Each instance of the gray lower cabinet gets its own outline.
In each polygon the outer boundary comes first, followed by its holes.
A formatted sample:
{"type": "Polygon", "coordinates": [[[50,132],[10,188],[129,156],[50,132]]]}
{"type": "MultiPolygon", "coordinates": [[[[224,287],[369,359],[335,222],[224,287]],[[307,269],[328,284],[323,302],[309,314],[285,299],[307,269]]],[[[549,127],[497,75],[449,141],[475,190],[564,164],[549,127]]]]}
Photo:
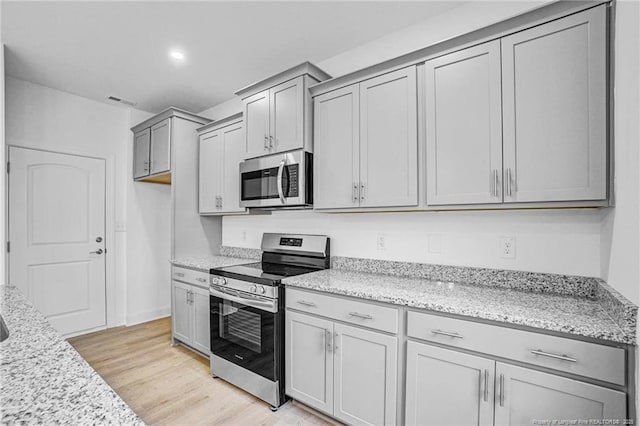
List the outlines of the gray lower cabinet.
{"type": "Polygon", "coordinates": [[[349,424],[363,424],[380,425],[396,423],[397,355],[397,337],[316,317],[286,310],[286,350],[285,361],[286,365],[285,384],[286,393],[293,398],[349,424]]]}
{"type": "Polygon", "coordinates": [[[621,421],[626,417],[626,396],[623,392],[531,369],[499,362],[486,358],[417,342],[409,341],[407,345],[406,425],[516,425],[533,424],[534,420],[542,421],[567,420],[601,421],[606,418],[621,421]]]}
{"type": "Polygon", "coordinates": [[[494,402],[494,379],[495,361],[488,359],[426,344],[409,341],[407,345],[406,390],[406,415],[405,420],[407,425],[489,425],[493,424],[494,402]]]}
{"type": "Polygon", "coordinates": [[[616,424],[622,424],[626,416],[626,395],[622,392],[562,377],[508,364],[496,362],[496,379],[495,426],[529,424],[533,424],[533,420],[594,420],[598,422],[605,420],[612,420],[616,424]]]}
{"type": "Polygon", "coordinates": [[[210,350],[209,309],[209,293],[207,289],[174,280],[172,281],[173,295],[172,318],[172,333],[174,339],[206,355],[210,350]]]}

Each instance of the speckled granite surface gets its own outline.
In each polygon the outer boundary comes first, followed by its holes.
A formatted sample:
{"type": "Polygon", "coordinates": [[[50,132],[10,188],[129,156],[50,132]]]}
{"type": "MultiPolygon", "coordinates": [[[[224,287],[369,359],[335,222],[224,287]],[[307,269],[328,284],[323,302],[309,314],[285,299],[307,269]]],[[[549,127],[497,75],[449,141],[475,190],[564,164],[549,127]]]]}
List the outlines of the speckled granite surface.
{"type": "Polygon", "coordinates": [[[262,259],[261,258],[262,251],[260,249],[237,247],[221,246],[220,253],[221,255],[225,256],[256,260],[262,259]]]}
{"type": "Polygon", "coordinates": [[[221,256],[212,256],[204,256],[173,259],[170,261],[173,265],[197,270],[208,273],[212,267],[213,268],[250,263],[255,260],[248,258],[221,256]]]}
{"type": "Polygon", "coordinates": [[[0,311],[10,332],[8,339],[0,343],[0,424],[115,424],[140,425],[144,424],[117,394],[49,324],[46,320],[22,295],[16,287],[0,286],[0,311]]]}
{"type": "MultiPolygon", "coordinates": [[[[285,285],[350,296],[371,300],[424,309],[520,325],[623,343],[635,344],[635,329],[622,327],[615,319],[610,307],[594,297],[576,296],[548,292],[525,291],[501,286],[458,284],[451,281],[431,280],[424,278],[339,269],[329,269],[312,273],[283,279],[285,285]]],[[[635,325],[635,307],[633,320],[635,325]]]]}

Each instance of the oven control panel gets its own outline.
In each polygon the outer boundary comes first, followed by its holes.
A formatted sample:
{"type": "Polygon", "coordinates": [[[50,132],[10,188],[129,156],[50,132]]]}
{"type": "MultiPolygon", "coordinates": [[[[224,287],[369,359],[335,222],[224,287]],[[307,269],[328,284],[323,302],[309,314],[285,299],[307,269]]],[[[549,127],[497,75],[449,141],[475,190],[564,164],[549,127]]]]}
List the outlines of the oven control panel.
{"type": "Polygon", "coordinates": [[[303,242],[302,238],[292,238],[282,237],[279,242],[280,246],[301,247],[303,242]]]}

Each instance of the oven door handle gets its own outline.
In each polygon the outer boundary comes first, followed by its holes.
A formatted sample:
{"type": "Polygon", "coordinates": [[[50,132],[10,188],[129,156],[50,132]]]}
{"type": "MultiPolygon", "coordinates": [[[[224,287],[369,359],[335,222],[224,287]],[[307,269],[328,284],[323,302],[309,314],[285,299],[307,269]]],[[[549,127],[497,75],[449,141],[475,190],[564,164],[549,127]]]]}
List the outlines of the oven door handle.
{"type": "Polygon", "coordinates": [[[242,295],[238,292],[232,293],[227,290],[223,290],[216,287],[210,286],[209,291],[210,295],[234,302],[266,311],[274,313],[278,311],[277,300],[270,300],[251,295],[242,295]]]}
{"type": "Polygon", "coordinates": [[[286,166],[286,156],[280,163],[278,168],[277,179],[277,188],[279,197],[282,204],[286,204],[286,200],[282,189],[282,180],[285,164],[286,166]]]}

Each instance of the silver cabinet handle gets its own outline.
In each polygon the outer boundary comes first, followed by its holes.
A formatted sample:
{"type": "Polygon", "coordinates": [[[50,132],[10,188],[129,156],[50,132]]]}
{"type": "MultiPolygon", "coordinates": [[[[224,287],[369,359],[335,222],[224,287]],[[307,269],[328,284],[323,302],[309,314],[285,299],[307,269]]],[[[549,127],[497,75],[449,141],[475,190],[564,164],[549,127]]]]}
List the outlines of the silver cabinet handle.
{"type": "Polygon", "coordinates": [[[360,200],[363,201],[365,200],[365,183],[361,182],[360,185],[360,200]]]}
{"type": "Polygon", "coordinates": [[[353,201],[357,203],[359,199],[359,195],[358,190],[359,187],[358,183],[354,182],[353,185],[353,192],[352,190],[353,201]]]}
{"type": "Polygon", "coordinates": [[[196,278],[196,280],[200,282],[207,283],[208,281],[207,279],[200,277],[196,278]]]}
{"type": "Polygon", "coordinates": [[[499,183],[498,170],[496,169],[494,169],[494,196],[497,197],[499,196],[499,192],[498,189],[499,183]]]}
{"type": "Polygon", "coordinates": [[[507,168],[507,180],[508,196],[512,197],[515,187],[514,183],[512,182],[513,178],[512,176],[512,172],[511,168],[507,168]]]}
{"type": "Polygon", "coordinates": [[[502,408],[504,405],[504,374],[500,374],[499,381],[499,404],[502,408]]]}
{"type": "Polygon", "coordinates": [[[339,348],[336,342],[338,341],[339,334],[336,332],[335,331],[333,341],[334,345],[333,348],[335,353],[339,348]]]}
{"type": "Polygon", "coordinates": [[[278,169],[276,185],[277,185],[277,189],[280,200],[282,204],[286,204],[286,202],[283,191],[282,186],[282,177],[284,169],[286,162],[286,158],[284,158],[280,163],[278,169]]]}
{"type": "Polygon", "coordinates": [[[265,132],[264,137],[264,150],[268,150],[269,149],[268,144],[268,136],[265,132]]]}
{"type": "Polygon", "coordinates": [[[297,303],[305,306],[312,307],[316,307],[316,304],[312,302],[308,302],[303,300],[298,300],[297,303]]]}
{"type": "Polygon", "coordinates": [[[179,277],[183,277],[186,275],[183,273],[177,272],[173,274],[176,276],[179,277]]]}
{"type": "Polygon", "coordinates": [[[371,315],[367,314],[361,314],[357,312],[349,312],[349,315],[355,317],[357,317],[363,319],[373,319],[373,317],[371,315]]]}
{"type": "Polygon", "coordinates": [[[104,252],[103,251],[102,249],[97,249],[99,250],[93,251],[88,252],[91,254],[95,254],[100,255],[104,252]]]}
{"type": "Polygon", "coordinates": [[[437,329],[435,330],[431,330],[431,333],[438,335],[442,335],[454,338],[458,338],[462,340],[463,336],[457,333],[444,331],[437,329]]]}
{"type": "Polygon", "coordinates": [[[545,352],[539,349],[537,350],[531,350],[530,352],[535,355],[538,355],[551,358],[565,361],[570,362],[577,362],[577,359],[572,358],[566,355],[565,354],[561,355],[545,352]]]}
{"type": "Polygon", "coordinates": [[[270,135],[269,138],[269,148],[270,150],[273,149],[274,145],[273,144],[273,136],[270,135]]]}
{"type": "Polygon", "coordinates": [[[193,294],[191,290],[187,290],[187,304],[192,304],[193,300],[192,298],[193,294]]]}
{"type": "Polygon", "coordinates": [[[486,402],[488,401],[489,389],[489,370],[485,369],[484,372],[484,401],[486,402]]]}
{"type": "Polygon", "coordinates": [[[332,335],[330,331],[325,329],[325,336],[327,351],[330,352],[332,351],[332,335]]]}

